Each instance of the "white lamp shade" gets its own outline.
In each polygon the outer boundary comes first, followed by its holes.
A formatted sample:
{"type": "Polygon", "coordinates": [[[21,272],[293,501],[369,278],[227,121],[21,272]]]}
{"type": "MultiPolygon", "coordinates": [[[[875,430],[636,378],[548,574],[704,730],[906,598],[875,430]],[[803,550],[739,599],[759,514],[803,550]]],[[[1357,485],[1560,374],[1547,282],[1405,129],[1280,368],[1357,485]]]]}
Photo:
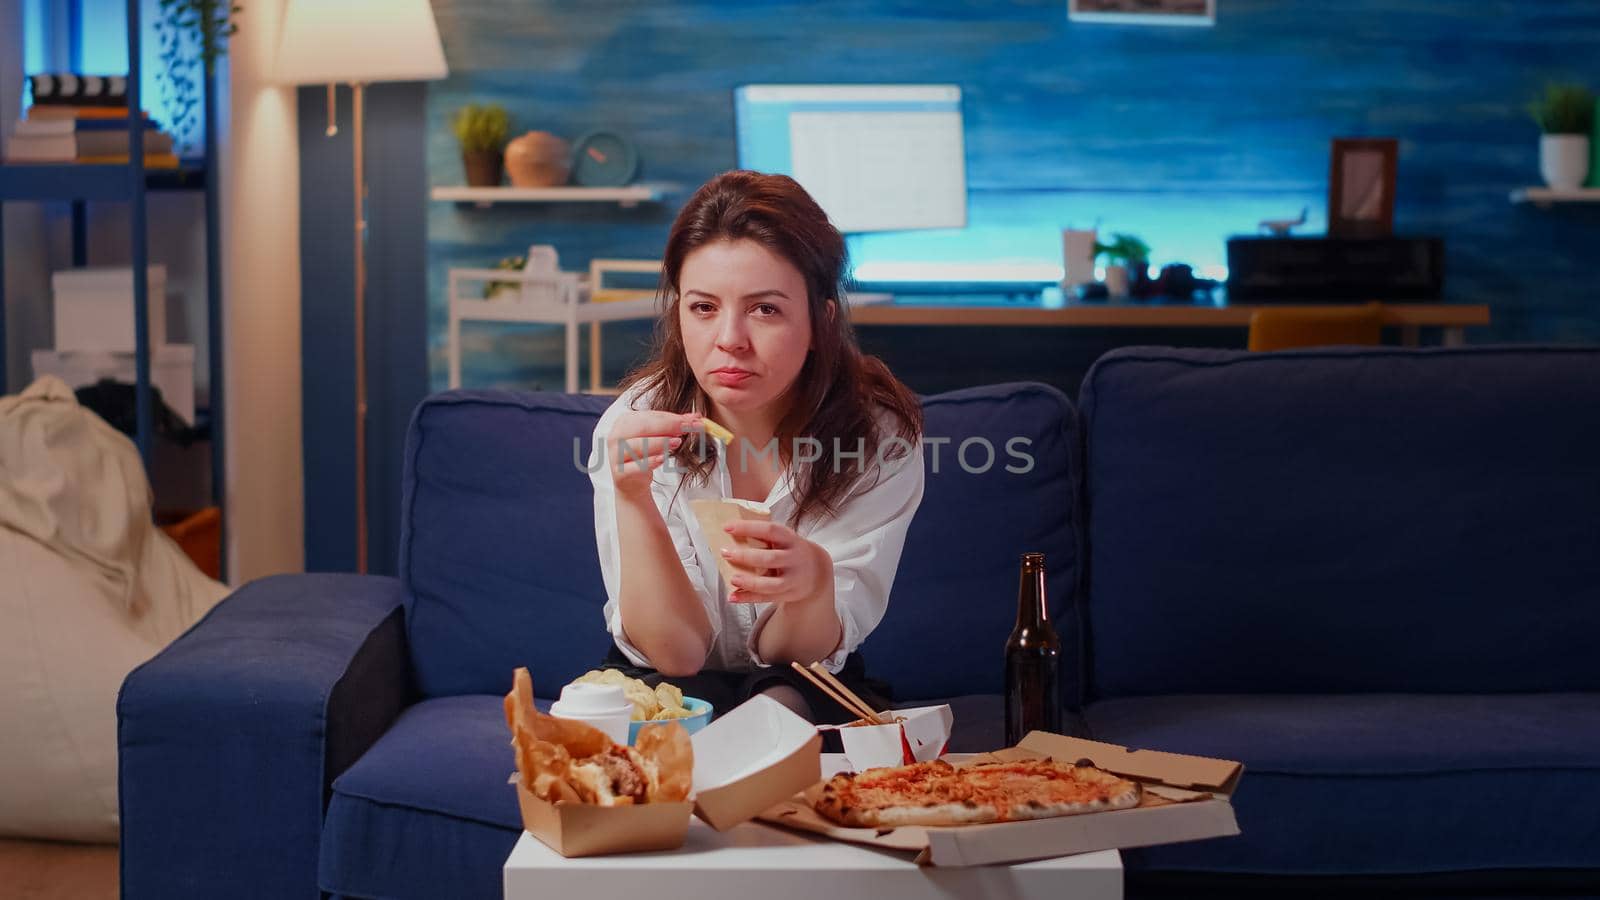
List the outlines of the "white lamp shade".
{"type": "Polygon", "coordinates": [[[276,63],[276,81],[288,84],[308,84],[431,80],[446,77],[448,71],[429,0],[289,0],[276,63]]]}

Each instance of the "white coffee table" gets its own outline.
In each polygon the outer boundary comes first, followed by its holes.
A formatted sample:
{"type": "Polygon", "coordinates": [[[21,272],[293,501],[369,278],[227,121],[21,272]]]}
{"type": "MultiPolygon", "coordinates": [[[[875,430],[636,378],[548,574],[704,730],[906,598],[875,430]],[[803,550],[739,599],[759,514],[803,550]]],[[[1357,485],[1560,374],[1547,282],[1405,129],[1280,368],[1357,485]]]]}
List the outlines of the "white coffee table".
{"type": "MultiPolygon", "coordinates": [[[[702,900],[819,900],[851,896],[871,896],[876,900],[909,900],[913,898],[1007,898],[1011,900],[1120,900],[1123,893],[1121,859],[1114,850],[1005,866],[958,868],[919,867],[905,855],[825,839],[752,821],[720,833],[696,819],[691,822],[685,845],[675,851],[565,859],[525,831],[503,868],[505,900],[542,900],[553,897],[654,897],[702,900]]],[[[822,768],[830,773],[842,767],[842,759],[826,753],[822,768]]]]}

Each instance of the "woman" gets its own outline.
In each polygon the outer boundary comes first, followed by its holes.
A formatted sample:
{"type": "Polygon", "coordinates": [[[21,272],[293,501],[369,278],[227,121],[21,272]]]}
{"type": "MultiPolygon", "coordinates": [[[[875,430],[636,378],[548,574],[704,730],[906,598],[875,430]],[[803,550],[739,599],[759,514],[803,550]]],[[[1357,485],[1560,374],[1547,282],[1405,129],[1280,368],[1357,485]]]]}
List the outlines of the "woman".
{"type": "Polygon", "coordinates": [[[883,617],[907,529],[922,497],[921,404],[878,359],[861,354],[841,300],[847,260],[843,238],[804,189],[789,177],[734,170],[709,181],[689,200],[672,227],[663,257],[662,293],[666,300],[651,360],[625,378],[621,395],[595,427],[594,446],[604,463],[592,465],[599,556],[608,596],[604,614],[616,646],[605,664],[654,683],[665,678],[724,711],[764,691],[805,715],[829,722],[850,719],[788,666],[820,661],[852,688],[886,702],[866,681],[857,648],[883,617]],[[771,522],[735,522],[727,532],[749,546],[724,552],[736,575],[725,582],[712,547],[690,510],[689,501],[704,498],[753,500],[771,511],[771,522]],[[704,438],[702,420],[709,418],[737,436],[727,447],[704,438]]]}

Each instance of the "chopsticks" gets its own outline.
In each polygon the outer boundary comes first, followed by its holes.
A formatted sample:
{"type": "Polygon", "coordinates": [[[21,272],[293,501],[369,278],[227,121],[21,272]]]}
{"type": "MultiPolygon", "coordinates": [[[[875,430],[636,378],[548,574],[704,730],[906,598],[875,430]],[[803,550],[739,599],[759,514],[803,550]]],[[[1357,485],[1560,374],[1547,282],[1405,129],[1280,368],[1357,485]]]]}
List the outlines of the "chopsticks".
{"type": "Polygon", "coordinates": [[[851,713],[874,724],[882,722],[879,714],[868,704],[823,667],[820,663],[812,663],[809,669],[797,662],[791,661],[791,667],[851,713]]]}

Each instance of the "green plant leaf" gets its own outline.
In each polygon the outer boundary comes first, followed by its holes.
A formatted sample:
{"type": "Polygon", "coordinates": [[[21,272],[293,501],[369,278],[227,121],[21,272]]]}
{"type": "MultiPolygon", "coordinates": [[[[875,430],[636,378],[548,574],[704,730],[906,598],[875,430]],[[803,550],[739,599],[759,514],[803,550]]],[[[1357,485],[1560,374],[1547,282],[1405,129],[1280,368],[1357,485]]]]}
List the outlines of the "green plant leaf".
{"type": "Polygon", "coordinates": [[[159,14],[155,23],[160,40],[159,58],[162,64],[157,73],[157,81],[168,116],[167,130],[179,148],[192,147],[200,136],[195,133],[199,122],[196,114],[205,82],[203,76],[214,72],[216,60],[226,55],[228,38],[238,33],[238,25],[230,17],[243,11],[243,6],[223,0],[158,0],[159,14]]]}
{"type": "Polygon", "coordinates": [[[456,112],[452,120],[453,131],[463,151],[499,151],[503,149],[509,136],[510,128],[509,116],[504,108],[498,105],[467,105],[456,112]]]}
{"type": "Polygon", "coordinates": [[[1544,134],[1589,134],[1593,126],[1595,111],[1595,95],[1587,86],[1575,83],[1551,83],[1546,85],[1542,94],[1529,102],[1526,109],[1544,134]]]}
{"type": "Polygon", "coordinates": [[[1094,247],[1095,257],[1105,256],[1110,264],[1117,265],[1148,261],[1150,248],[1145,242],[1136,236],[1124,233],[1113,233],[1111,243],[1104,243],[1097,240],[1094,247]]]}

